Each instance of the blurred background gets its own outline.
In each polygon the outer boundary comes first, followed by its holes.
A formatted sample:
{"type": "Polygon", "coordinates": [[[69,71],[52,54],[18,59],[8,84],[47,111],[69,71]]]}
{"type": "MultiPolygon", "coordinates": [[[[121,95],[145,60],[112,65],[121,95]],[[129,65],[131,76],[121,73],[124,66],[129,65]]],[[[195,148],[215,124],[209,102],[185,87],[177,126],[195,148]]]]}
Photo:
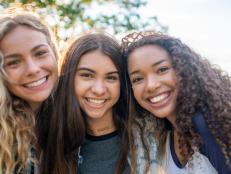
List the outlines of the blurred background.
{"type": "Polygon", "coordinates": [[[67,40],[90,30],[98,30],[105,31],[115,36],[119,40],[129,32],[139,30],[157,30],[171,35],[180,39],[196,51],[203,57],[207,58],[214,64],[220,67],[231,75],[231,47],[229,42],[231,41],[231,0],[154,0],[33,0],[0,0],[0,15],[3,15],[5,9],[10,7],[12,12],[21,8],[29,11],[33,11],[41,16],[50,26],[54,30],[57,37],[60,48],[63,49],[67,40]]]}

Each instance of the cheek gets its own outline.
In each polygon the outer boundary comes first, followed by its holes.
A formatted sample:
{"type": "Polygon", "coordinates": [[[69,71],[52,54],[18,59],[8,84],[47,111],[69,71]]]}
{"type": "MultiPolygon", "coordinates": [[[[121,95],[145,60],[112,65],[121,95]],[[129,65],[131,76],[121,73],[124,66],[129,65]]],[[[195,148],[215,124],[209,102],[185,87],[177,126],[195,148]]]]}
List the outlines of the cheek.
{"type": "Polygon", "coordinates": [[[6,86],[8,90],[12,93],[14,93],[15,89],[14,91],[15,87],[15,84],[11,83],[12,82],[7,82],[6,86]]]}
{"type": "Polygon", "coordinates": [[[116,100],[118,100],[120,96],[120,83],[119,82],[115,84],[113,84],[110,86],[110,90],[113,96],[116,100]]]}
{"type": "Polygon", "coordinates": [[[132,88],[134,96],[138,103],[140,103],[140,102],[142,98],[141,95],[142,97],[142,92],[141,87],[135,86],[137,87],[134,87],[132,88]]]}
{"type": "Polygon", "coordinates": [[[48,60],[50,61],[47,61],[47,65],[49,65],[49,69],[51,69],[54,73],[58,75],[58,63],[56,59],[54,58],[56,57],[52,57],[48,60]]]}
{"type": "Polygon", "coordinates": [[[50,65],[50,72],[52,76],[53,83],[56,84],[58,81],[59,75],[58,71],[58,67],[57,63],[54,63],[50,65]]]}
{"type": "Polygon", "coordinates": [[[22,92],[20,87],[15,83],[9,82],[6,83],[6,88],[7,88],[9,92],[15,95],[20,97],[21,93],[22,92]]]}
{"type": "Polygon", "coordinates": [[[17,68],[17,70],[14,70],[10,71],[12,70],[8,71],[10,70],[5,70],[7,77],[6,76],[7,81],[7,85],[10,86],[15,87],[13,86],[19,84],[23,83],[24,75],[23,76],[24,69],[22,68],[17,68]]]}
{"type": "Polygon", "coordinates": [[[175,86],[178,82],[179,77],[177,75],[174,69],[172,69],[170,77],[172,81],[173,84],[174,82],[175,86]]]}
{"type": "Polygon", "coordinates": [[[75,78],[74,82],[74,86],[76,98],[78,100],[82,92],[81,93],[82,89],[81,84],[82,86],[81,81],[80,83],[78,78],[75,78]]]}
{"type": "Polygon", "coordinates": [[[80,80],[82,79],[77,77],[79,76],[75,77],[74,81],[74,85],[75,93],[77,100],[81,101],[80,100],[81,98],[86,96],[87,94],[90,90],[92,85],[92,81],[90,81],[80,80]]]}

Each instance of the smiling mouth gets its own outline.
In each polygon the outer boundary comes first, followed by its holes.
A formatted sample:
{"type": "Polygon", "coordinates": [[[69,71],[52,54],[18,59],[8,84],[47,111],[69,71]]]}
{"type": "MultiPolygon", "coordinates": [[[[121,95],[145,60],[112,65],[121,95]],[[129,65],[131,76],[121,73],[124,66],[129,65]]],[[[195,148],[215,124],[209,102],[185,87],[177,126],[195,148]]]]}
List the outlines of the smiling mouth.
{"type": "Polygon", "coordinates": [[[48,80],[48,76],[46,76],[36,81],[22,85],[25,87],[28,88],[33,88],[39,86],[43,84],[48,80]]]}
{"type": "Polygon", "coordinates": [[[148,98],[148,101],[152,103],[152,104],[156,104],[164,102],[167,98],[168,99],[171,93],[170,91],[166,92],[165,92],[157,96],[148,98]]]}
{"type": "Polygon", "coordinates": [[[100,99],[90,98],[86,98],[87,101],[92,104],[97,105],[101,105],[105,103],[106,101],[106,99],[100,99]]]}

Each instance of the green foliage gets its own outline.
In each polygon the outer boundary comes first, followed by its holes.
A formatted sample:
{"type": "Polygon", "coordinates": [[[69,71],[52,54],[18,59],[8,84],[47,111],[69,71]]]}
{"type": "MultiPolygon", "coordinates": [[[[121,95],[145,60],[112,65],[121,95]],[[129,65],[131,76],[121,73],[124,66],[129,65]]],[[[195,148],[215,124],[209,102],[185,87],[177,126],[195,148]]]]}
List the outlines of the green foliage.
{"type": "Polygon", "coordinates": [[[6,8],[13,5],[14,2],[21,3],[24,8],[32,8],[36,12],[40,14],[45,19],[47,19],[49,24],[56,30],[58,38],[62,40],[65,40],[72,35],[77,32],[88,30],[94,28],[105,30],[112,34],[124,33],[133,30],[157,29],[158,31],[167,32],[167,27],[160,24],[156,16],[148,18],[142,18],[141,10],[139,10],[147,5],[147,0],[0,0],[0,8],[6,8]],[[65,35],[61,34],[65,31],[65,35]]]}

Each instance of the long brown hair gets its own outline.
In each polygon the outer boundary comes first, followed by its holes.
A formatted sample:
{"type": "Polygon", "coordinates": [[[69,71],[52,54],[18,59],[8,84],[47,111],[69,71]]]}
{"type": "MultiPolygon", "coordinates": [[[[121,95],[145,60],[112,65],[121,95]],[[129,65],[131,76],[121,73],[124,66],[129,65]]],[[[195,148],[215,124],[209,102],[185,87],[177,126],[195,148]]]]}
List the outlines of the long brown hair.
{"type": "Polygon", "coordinates": [[[74,85],[74,79],[77,66],[81,58],[81,56],[90,51],[98,50],[110,57],[118,70],[121,84],[120,91],[120,98],[113,108],[113,119],[118,132],[121,150],[117,164],[116,173],[121,174],[127,164],[128,146],[127,139],[128,141],[127,124],[127,111],[125,106],[127,102],[126,89],[123,73],[124,70],[122,62],[119,44],[111,37],[110,37],[105,34],[96,33],[98,34],[87,34],[74,41],[67,51],[64,57],[61,69],[60,79],[55,99],[56,100],[55,111],[51,120],[48,145],[44,155],[44,159],[45,161],[43,174],[53,173],[57,174],[74,173],[78,173],[78,163],[77,156],[79,147],[81,146],[85,138],[86,128],[86,124],[85,119],[75,95],[74,85]]]}

